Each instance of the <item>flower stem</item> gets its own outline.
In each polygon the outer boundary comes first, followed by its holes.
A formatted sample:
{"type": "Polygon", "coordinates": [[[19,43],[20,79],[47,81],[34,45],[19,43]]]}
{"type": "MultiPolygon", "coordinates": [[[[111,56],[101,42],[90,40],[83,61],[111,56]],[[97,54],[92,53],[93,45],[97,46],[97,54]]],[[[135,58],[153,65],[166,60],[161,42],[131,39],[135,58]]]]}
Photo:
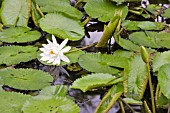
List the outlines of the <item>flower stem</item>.
{"type": "Polygon", "coordinates": [[[125,113],[125,110],[122,102],[119,98],[118,103],[119,101],[119,105],[121,109],[122,113],[125,113]]]}
{"type": "Polygon", "coordinates": [[[77,48],[73,50],[71,50],[67,52],[65,52],[65,54],[78,51],[81,50],[86,49],[93,46],[97,44],[97,42],[90,44],[81,48],[77,48]]]}
{"type": "Polygon", "coordinates": [[[42,17],[44,17],[44,15],[37,3],[36,4],[36,8],[42,17]]]}
{"type": "Polygon", "coordinates": [[[84,0],[78,0],[74,7],[77,8],[79,7],[84,0]]]}

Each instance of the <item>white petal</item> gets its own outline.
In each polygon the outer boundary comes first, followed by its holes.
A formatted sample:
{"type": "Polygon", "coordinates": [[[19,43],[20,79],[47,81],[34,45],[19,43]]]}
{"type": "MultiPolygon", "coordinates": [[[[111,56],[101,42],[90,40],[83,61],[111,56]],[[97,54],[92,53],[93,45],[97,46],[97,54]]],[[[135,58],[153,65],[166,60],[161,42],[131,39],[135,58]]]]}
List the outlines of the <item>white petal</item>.
{"type": "Polygon", "coordinates": [[[50,63],[56,61],[54,60],[56,59],[53,58],[49,59],[50,60],[46,63],[50,63]]]}
{"type": "Polygon", "coordinates": [[[47,41],[50,45],[52,42],[48,39],[47,40],[47,41]]]}
{"type": "Polygon", "coordinates": [[[48,49],[42,48],[38,48],[42,51],[46,51],[48,49]]]}
{"type": "Polygon", "coordinates": [[[62,52],[68,52],[71,48],[72,47],[68,46],[63,49],[62,48],[62,52]]]}
{"type": "Polygon", "coordinates": [[[60,51],[67,43],[68,41],[68,38],[66,38],[59,46],[60,51]]]}
{"type": "Polygon", "coordinates": [[[59,44],[58,44],[56,39],[54,35],[52,35],[52,40],[55,45],[59,46],[59,44]]]}
{"type": "Polygon", "coordinates": [[[49,60],[51,58],[49,57],[45,56],[40,59],[40,60],[45,61],[49,60]]]}
{"type": "Polygon", "coordinates": [[[64,54],[61,58],[61,60],[63,60],[65,62],[69,63],[71,61],[67,58],[69,57],[66,57],[64,54]]]}
{"type": "Polygon", "coordinates": [[[55,60],[53,63],[54,65],[58,64],[56,65],[60,65],[60,58],[59,57],[56,59],[55,60]]]}

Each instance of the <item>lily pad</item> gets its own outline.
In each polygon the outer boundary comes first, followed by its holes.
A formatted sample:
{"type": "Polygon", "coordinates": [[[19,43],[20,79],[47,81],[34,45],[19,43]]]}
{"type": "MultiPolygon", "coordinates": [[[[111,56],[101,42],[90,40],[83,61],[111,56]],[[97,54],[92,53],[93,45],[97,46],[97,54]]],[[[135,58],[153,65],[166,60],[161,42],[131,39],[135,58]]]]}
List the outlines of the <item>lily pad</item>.
{"type": "Polygon", "coordinates": [[[37,31],[30,31],[30,28],[20,27],[11,27],[13,28],[9,28],[5,30],[4,29],[1,33],[0,31],[0,41],[10,43],[15,43],[13,42],[22,43],[31,42],[37,40],[41,37],[41,33],[37,31]]]}
{"type": "Polygon", "coordinates": [[[4,85],[6,85],[13,88],[23,90],[38,90],[50,85],[53,80],[52,76],[45,72],[39,70],[29,69],[3,69],[1,70],[0,71],[0,75],[3,81],[4,85]]]}
{"type": "Polygon", "coordinates": [[[157,44],[161,46],[162,47],[164,47],[170,49],[170,40],[169,36],[170,38],[170,33],[166,32],[159,32],[159,34],[157,36],[157,44]]]}
{"type": "Polygon", "coordinates": [[[81,19],[83,15],[82,14],[79,10],[74,7],[71,6],[69,0],[49,0],[51,1],[43,0],[36,0],[36,1],[40,6],[40,10],[41,8],[42,12],[48,13],[52,13],[56,12],[59,13],[63,13],[69,16],[77,19],[81,19]]]}
{"type": "Polygon", "coordinates": [[[48,98],[44,98],[44,96],[39,96],[37,97],[31,98],[30,100],[26,101],[24,105],[23,106],[22,111],[25,113],[51,113],[49,112],[56,113],[79,113],[80,111],[79,107],[71,100],[65,97],[48,98]]]}
{"type": "Polygon", "coordinates": [[[84,10],[88,13],[87,14],[94,18],[98,18],[99,20],[100,21],[105,22],[109,21],[113,18],[115,13],[118,12],[122,11],[123,15],[122,18],[125,18],[127,16],[128,10],[127,6],[125,5],[117,5],[114,3],[108,0],[84,0],[87,2],[84,8],[86,9],[84,10]]]}
{"type": "Polygon", "coordinates": [[[165,64],[170,64],[170,51],[166,51],[162,53],[156,53],[156,54],[153,59],[153,67],[152,65],[153,68],[154,73],[155,72],[159,70],[159,68],[165,64]]]}
{"type": "Polygon", "coordinates": [[[53,13],[45,15],[45,17],[40,19],[39,24],[40,22],[40,26],[42,30],[47,32],[51,34],[53,34],[59,38],[64,39],[68,38],[68,39],[73,41],[80,40],[84,35],[84,29],[82,23],[78,20],[76,18],[76,20],[72,18],[69,18],[63,14],[59,13],[53,13]]]}
{"type": "Polygon", "coordinates": [[[119,57],[111,55],[97,53],[97,54],[88,53],[86,54],[85,54],[79,57],[79,61],[78,62],[82,68],[83,68],[91,72],[104,73],[115,74],[119,72],[119,70],[114,67],[124,68],[124,66],[127,60],[127,58],[123,57],[119,57]]]}
{"type": "MultiPolygon", "coordinates": [[[[67,63],[63,61],[62,60],[60,66],[62,66],[68,64],[74,63],[78,62],[78,59],[80,55],[85,54],[85,52],[81,50],[78,50],[78,51],[67,53],[63,55],[67,56],[70,61],[71,62],[67,63]]],[[[41,58],[40,53],[41,55],[41,51],[37,52],[37,57],[40,62],[46,65],[54,65],[52,63],[48,63],[45,61],[40,60],[41,58]]],[[[78,48],[73,48],[69,51],[75,50],[78,48]]]]}
{"type": "Polygon", "coordinates": [[[161,16],[168,18],[170,18],[170,8],[168,8],[164,11],[163,15],[162,13],[161,16]]]}
{"type": "Polygon", "coordinates": [[[10,92],[0,91],[0,102],[1,100],[0,111],[2,113],[21,113],[21,109],[25,101],[31,97],[30,95],[26,95],[19,93],[10,92]]]}
{"type": "Polygon", "coordinates": [[[155,37],[159,34],[156,32],[147,31],[145,32],[135,32],[131,34],[130,33],[129,39],[135,43],[139,45],[142,45],[148,47],[157,48],[161,47],[157,44],[156,39],[157,41],[157,37],[155,37]]]}
{"type": "Polygon", "coordinates": [[[5,0],[2,2],[1,11],[1,17],[2,21],[5,26],[23,26],[27,27],[28,21],[30,16],[31,6],[31,0],[15,0],[15,2],[12,0],[5,0]]]}
{"type": "Polygon", "coordinates": [[[19,64],[21,62],[26,62],[31,60],[36,59],[36,52],[38,48],[37,47],[29,46],[2,46],[4,47],[0,47],[0,64],[4,64],[8,65],[19,64]]]}
{"type": "Polygon", "coordinates": [[[126,66],[125,68],[124,75],[127,76],[127,80],[125,81],[124,82],[124,91],[127,98],[132,98],[136,100],[138,100],[142,99],[144,93],[147,85],[148,79],[148,74],[146,65],[143,61],[140,55],[137,55],[133,57],[126,66]]]}
{"type": "Polygon", "coordinates": [[[115,79],[115,76],[113,76],[110,74],[97,73],[95,74],[88,75],[76,80],[76,81],[73,82],[72,86],[70,86],[70,88],[77,89],[79,89],[83,91],[83,92],[87,92],[86,91],[93,88],[106,86],[110,85],[112,85],[108,83],[115,79]]]}
{"type": "Polygon", "coordinates": [[[164,95],[165,96],[169,99],[170,99],[170,90],[166,90],[169,89],[170,83],[170,64],[166,64],[162,66],[161,66],[158,73],[158,83],[160,87],[160,90],[164,95]]]}

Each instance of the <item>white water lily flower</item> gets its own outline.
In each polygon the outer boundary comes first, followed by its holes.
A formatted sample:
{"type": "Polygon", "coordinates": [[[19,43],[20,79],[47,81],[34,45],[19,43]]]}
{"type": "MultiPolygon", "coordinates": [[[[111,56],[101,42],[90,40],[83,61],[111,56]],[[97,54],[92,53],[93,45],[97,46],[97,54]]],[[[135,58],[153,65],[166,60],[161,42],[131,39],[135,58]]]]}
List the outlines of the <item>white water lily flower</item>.
{"type": "Polygon", "coordinates": [[[64,55],[64,53],[69,51],[71,48],[70,46],[65,47],[66,43],[68,42],[68,38],[66,39],[59,45],[56,40],[53,34],[52,37],[52,43],[51,41],[47,39],[48,44],[42,44],[43,48],[40,48],[40,49],[43,53],[40,54],[41,57],[43,57],[39,60],[46,61],[48,62],[46,63],[53,63],[53,65],[60,65],[61,60],[65,62],[69,63],[70,61],[67,56],[64,55]]]}

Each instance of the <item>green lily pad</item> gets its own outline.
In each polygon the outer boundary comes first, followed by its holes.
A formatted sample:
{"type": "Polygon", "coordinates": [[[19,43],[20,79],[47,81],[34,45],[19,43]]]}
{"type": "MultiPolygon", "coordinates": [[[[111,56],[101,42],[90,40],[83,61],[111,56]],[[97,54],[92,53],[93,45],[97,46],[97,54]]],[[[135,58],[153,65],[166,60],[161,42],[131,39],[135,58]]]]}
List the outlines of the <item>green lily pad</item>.
{"type": "Polygon", "coordinates": [[[170,51],[166,51],[162,53],[156,53],[156,54],[153,59],[153,63],[152,68],[153,66],[153,72],[155,72],[159,70],[159,68],[165,64],[169,64],[170,62],[170,51]]]}
{"type": "Polygon", "coordinates": [[[159,34],[157,32],[147,31],[145,32],[135,32],[131,34],[130,33],[129,39],[135,43],[139,45],[146,46],[147,47],[158,48],[161,47],[157,44],[156,39],[157,41],[157,37],[155,37],[159,34]]]}
{"type": "Polygon", "coordinates": [[[165,96],[169,99],[170,99],[170,90],[168,90],[170,85],[170,64],[164,64],[166,65],[161,66],[158,73],[158,83],[160,87],[160,90],[164,95],[165,96]]]}
{"type": "MultiPolygon", "coordinates": [[[[78,62],[78,59],[80,55],[85,54],[85,52],[81,50],[78,50],[78,51],[67,53],[63,55],[67,56],[70,61],[71,62],[67,63],[63,61],[62,60],[60,66],[61,66],[74,63],[78,62]]],[[[43,52],[39,51],[37,53],[37,57],[39,61],[43,64],[48,65],[53,65],[53,63],[48,63],[45,61],[40,60],[41,58],[40,54],[43,52]]],[[[76,48],[73,48],[69,51],[73,50],[76,50],[76,48]]]]}
{"type": "Polygon", "coordinates": [[[75,79],[77,80],[73,82],[72,86],[70,86],[70,88],[77,89],[79,89],[83,91],[84,92],[85,92],[90,89],[100,87],[111,85],[111,84],[108,83],[115,79],[115,76],[113,76],[110,74],[96,73],[97,74],[93,74],[85,76],[79,79],[75,79]]]}
{"type": "Polygon", "coordinates": [[[170,8],[168,8],[164,11],[163,15],[162,13],[161,16],[168,18],[170,18],[170,8]]]}
{"type": "Polygon", "coordinates": [[[127,58],[123,57],[119,57],[111,55],[97,53],[97,54],[88,53],[83,55],[82,54],[79,58],[79,61],[78,62],[82,68],[83,68],[91,72],[104,73],[115,74],[119,72],[119,70],[114,67],[124,68],[125,63],[127,62],[127,58]]]}
{"type": "Polygon", "coordinates": [[[38,48],[37,47],[29,46],[4,46],[0,47],[0,64],[4,64],[8,65],[19,64],[21,62],[26,62],[31,60],[36,59],[36,52],[38,48]]]}
{"type": "Polygon", "coordinates": [[[51,113],[49,112],[56,113],[79,113],[80,111],[79,107],[71,100],[65,97],[61,97],[51,98],[48,97],[44,98],[44,96],[38,96],[36,97],[29,99],[31,100],[26,101],[24,105],[23,106],[22,111],[25,113],[51,113]]]}
{"type": "Polygon", "coordinates": [[[9,28],[5,30],[4,29],[1,33],[0,31],[0,41],[10,43],[15,43],[13,42],[22,43],[31,42],[37,40],[41,37],[41,33],[37,31],[30,31],[30,28],[20,27],[11,27],[13,28],[9,28]]]}
{"type": "Polygon", "coordinates": [[[58,85],[54,86],[48,86],[44,88],[40,91],[39,95],[46,96],[50,96],[50,97],[54,96],[55,97],[60,96],[65,97],[67,94],[68,90],[67,86],[61,85],[58,85]]]}
{"type": "Polygon", "coordinates": [[[151,13],[155,15],[158,15],[159,14],[158,10],[162,9],[160,8],[162,7],[157,4],[150,4],[148,5],[147,6],[146,10],[147,10],[151,13]]]}
{"type": "Polygon", "coordinates": [[[2,2],[1,11],[1,17],[2,21],[5,26],[23,26],[27,27],[28,21],[30,16],[31,6],[31,0],[15,0],[15,2],[12,0],[5,0],[2,2]]]}
{"type": "Polygon", "coordinates": [[[161,45],[159,46],[164,47],[170,49],[170,40],[169,36],[170,38],[170,33],[166,32],[159,32],[159,34],[157,36],[157,40],[156,40],[158,45],[161,45]]]}
{"type": "Polygon", "coordinates": [[[40,19],[39,21],[41,29],[44,31],[49,32],[47,33],[53,34],[59,38],[64,39],[68,38],[68,39],[73,41],[80,40],[84,35],[84,29],[82,24],[79,20],[71,18],[68,17],[63,14],[59,13],[55,14],[57,13],[53,13],[45,15],[45,17],[40,19]]]}
{"type": "Polygon", "coordinates": [[[3,81],[4,85],[6,85],[13,88],[23,90],[38,90],[50,85],[53,80],[52,76],[45,72],[39,70],[29,69],[3,69],[1,70],[0,71],[0,75],[3,81]]]}
{"type": "Polygon", "coordinates": [[[124,91],[127,98],[132,98],[136,100],[138,100],[142,99],[144,93],[147,85],[148,79],[148,74],[146,65],[143,61],[140,55],[137,55],[132,58],[131,59],[128,63],[125,68],[124,75],[127,76],[127,80],[125,81],[124,82],[124,89],[125,89],[124,91]]]}
{"type": "Polygon", "coordinates": [[[21,109],[25,101],[31,97],[30,95],[26,95],[19,93],[10,92],[0,91],[0,102],[1,100],[0,111],[2,113],[21,113],[21,109]]]}
{"type": "Polygon", "coordinates": [[[40,6],[40,10],[41,8],[42,12],[48,13],[52,13],[56,12],[59,13],[63,13],[69,16],[74,18],[81,19],[83,15],[82,14],[81,12],[74,7],[71,6],[69,0],[49,0],[51,1],[43,0],[36,0],[36,1],[40,6]]]}
{"type": "Polygon", "coordinates": [[[90,15],[93,18],[98,18],[99,20],[100,21],[105,22],[109,21],[114,17],[114,13],[122,11],[123,15],[122,14],[122,18],[125,18],[127,16],[128,10],[127,6],[125,5],[117,5],[114,3],[108,0],[85,0],[85,2],[87,2],[84,8],[85,8],[85,10],[89,16],[90,15]]]}

